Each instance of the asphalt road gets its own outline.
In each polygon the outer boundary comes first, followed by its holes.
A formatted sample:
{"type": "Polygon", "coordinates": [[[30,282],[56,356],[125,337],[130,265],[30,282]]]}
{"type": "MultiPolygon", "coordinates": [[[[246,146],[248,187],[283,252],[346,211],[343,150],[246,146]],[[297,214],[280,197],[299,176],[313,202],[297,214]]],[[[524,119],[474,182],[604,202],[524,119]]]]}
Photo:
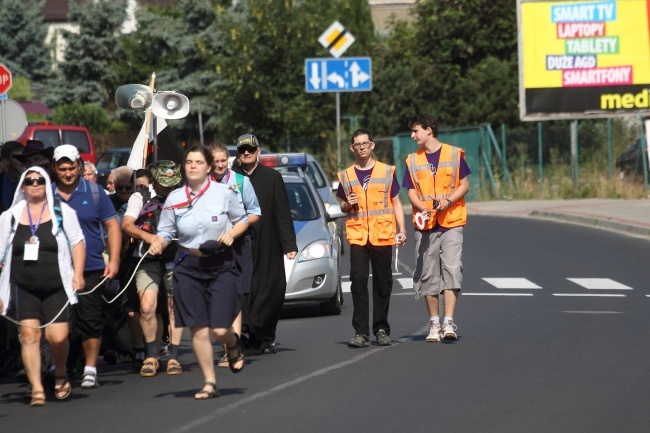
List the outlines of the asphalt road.
{"type": "MultiPolygon", "coordinates": [[[[413,234],[409,233],[410,245],[400,250],[400,269],[395,281],[390,316],[394,345],[351,350],[345,344],[352,337],[350,293],[346,293],[342,316],[320,317],[317,306],[308,304],[285,307],[278,331],[278,353],[272,356],[249,353],[247,367],[237,376],[222,368],[217,372],[221,398],[197,403],[192,397],[201,384],[201,377],[186,338],[181,360],[186,371],[181,376],[141,378],[126,364],[100,366],[101,389],[83,391],[75,380],[72,401],[60,403],[49,397],[45,408],[28,408],[23,386],[12,378],[0,378],[0,432],[70,431],[115,432],[149,431],[174,432],[254,431],[309,432],[353,431],[372,432],[613,432],[645,432],[650,424],[649,403],[650,378],[648,341],[650,290],[647,281],[650,242],[594,229],[539,220],[474,216],[465,231],[463,296],[459,300],[456,318],[459,336],[458,342],[425,343],[428,319],[423,300],[415,300],[409,282],[413,262],[413,234]]],[[[343,276],[349,275],[348,255],[343,258],[343,276]]]]}

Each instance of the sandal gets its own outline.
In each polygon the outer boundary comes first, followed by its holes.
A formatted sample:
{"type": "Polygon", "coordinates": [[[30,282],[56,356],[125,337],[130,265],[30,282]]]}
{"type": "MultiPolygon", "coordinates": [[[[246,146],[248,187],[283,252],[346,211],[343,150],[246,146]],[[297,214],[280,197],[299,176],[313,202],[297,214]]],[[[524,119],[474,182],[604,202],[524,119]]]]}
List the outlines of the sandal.
{"type": "Polygon", "coordinates": [[[140,371],[140,375],[144,377],[152,377],[156,375],[160,367],[160,365],[157,359],[152,357],[149,357],[144,360],[142,367],[140,371]]]}
{"type": "Polygon", "coordinates": [[[234,373],[238,373],[244,369],[245,363],[245,357],[244,353],[239,336],[235,332],[235,338],[236,340],[234,345],[230,347],[226,346],[226,354],[230,370],[234,373]],[[243,360],[242,366],[239,368],[235,368],[235,364],[243,360]]]}
{"type": "Polygon", "coordinates": [[[71,396],[71,384],[67,376],[55,377],[56,382],[57,381],[63,380],[63,383],[57,388],[55,385],[55,397],[59,400],[64,400],[71,396]]]}
{"type": "Polygon", "coordinates": [[[91,371],[85,371],[83,375],[82,384],[81,382],[81,387],[85,389],[89,389],[98,388],[99,386],[98,377],[97,379],[97,374],[91,371]]]}
{"type": "Polygon", "coordinates": [[[228,356],[227,358],[227,353],[224,352],[224,354],[220,359],[218,362],[217,366],[221,368],[225,368],[229,367],[228,356]]]}
{"type": "Polygon", "coordinates": [[[182,374],[182,369],[180,363],[175,359],[169,359],[167,363],[166,371],[167,375],[178,375],[182,374]]]}
{"type": "Polygon", "coordinates": [[[195,396],[195,400],[205,400],[214,398],[219,396],[219,392],[217,388],[215,383],[211,382],[205,382],[203,389],[198,392],[195,396]],[[205,388],[210,388],[213,390],[208,390],[205,388]]]}
{"type": "Polygon", "coordinates": [[[39,407],[47,405],[46,404],[45,392],[41,391],[39,392],[32,392],[32,394],[30,404],[31,407],[39,407]]]}

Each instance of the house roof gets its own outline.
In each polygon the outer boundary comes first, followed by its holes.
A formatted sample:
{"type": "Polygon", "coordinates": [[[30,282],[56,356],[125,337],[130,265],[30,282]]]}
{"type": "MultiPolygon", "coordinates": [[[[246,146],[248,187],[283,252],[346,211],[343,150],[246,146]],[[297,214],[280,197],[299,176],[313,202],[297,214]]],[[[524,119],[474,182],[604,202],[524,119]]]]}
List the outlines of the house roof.
{"type": "MultiPolygon", "coordinates": [[[[44,18],[44,22],[66,22],[69,8],[68,5],[69,0],[46,0],[43,10],[44,18]]],[[[164,5],[168,4],[172,0],[138,0],[138,4],[164,5]]]]}

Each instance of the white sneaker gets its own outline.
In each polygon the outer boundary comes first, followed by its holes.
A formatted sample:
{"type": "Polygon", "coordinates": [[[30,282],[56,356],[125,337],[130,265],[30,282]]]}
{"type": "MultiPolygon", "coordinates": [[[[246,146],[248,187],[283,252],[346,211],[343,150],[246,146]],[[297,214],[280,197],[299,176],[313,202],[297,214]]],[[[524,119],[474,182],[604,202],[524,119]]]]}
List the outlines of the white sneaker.
{"type": "Polygon", "coordinates": [[[430,321],[430,330],[429,334],[426,339],[427,342],[437,342],[441,341],[442,338],[441,327],[440,323],[436,323],[432,321],[430,321]]]}
{"type": "Polygon", "coordinates": [[[453,320],[449,320],[443,324],[442,331],[443,336],[445,340],[457,340],[457,335],[455,331],[457,330],[457,326],[454,324],[453,320]]]}

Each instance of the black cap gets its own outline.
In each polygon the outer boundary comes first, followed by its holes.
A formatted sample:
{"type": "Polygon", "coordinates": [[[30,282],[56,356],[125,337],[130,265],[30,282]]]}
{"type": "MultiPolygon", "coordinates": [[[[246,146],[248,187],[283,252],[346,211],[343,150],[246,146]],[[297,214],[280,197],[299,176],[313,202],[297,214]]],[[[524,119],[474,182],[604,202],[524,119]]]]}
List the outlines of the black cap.
{"type": "Polygon", "coordinates": [[[250,146],[259,148],[259,144],[257,139],[254,135],[250,134],[244,134],[239,137],[237,141],[237,146],[238,150],[241,146],[250,146]]]}

